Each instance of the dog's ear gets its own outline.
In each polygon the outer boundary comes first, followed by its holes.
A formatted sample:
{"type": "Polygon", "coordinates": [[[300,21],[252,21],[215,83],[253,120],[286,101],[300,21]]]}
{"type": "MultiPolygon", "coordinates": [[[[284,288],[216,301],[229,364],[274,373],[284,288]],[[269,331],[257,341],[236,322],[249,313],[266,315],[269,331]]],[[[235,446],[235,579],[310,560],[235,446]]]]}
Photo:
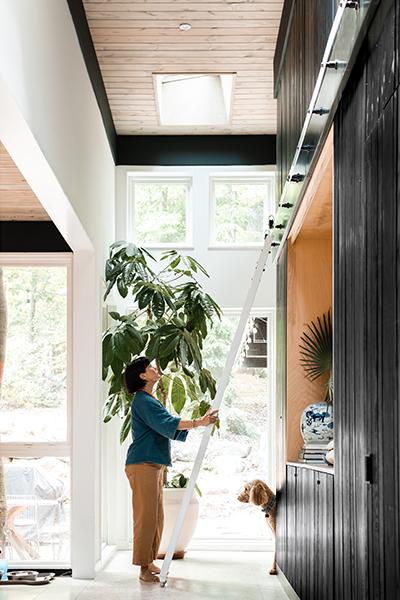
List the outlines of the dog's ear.
{"type": "Polygon", "coordinates": [[[265,504],[268,500],[268,493],[265,484],[261,481],[255,482],[250,491],[249,498],[250,502],[258,506],[265,504]]]}

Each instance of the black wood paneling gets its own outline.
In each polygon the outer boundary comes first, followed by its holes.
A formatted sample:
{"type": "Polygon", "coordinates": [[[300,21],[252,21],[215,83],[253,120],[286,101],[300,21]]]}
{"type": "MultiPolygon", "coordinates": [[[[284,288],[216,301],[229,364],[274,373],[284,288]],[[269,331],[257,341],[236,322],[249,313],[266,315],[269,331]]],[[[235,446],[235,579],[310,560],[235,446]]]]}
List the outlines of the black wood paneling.
{"type": "Polygon", "coordinates": [[[287,0],[285,4],[283,14],[285,18],[282,20],[274,62],[275,82],[275,92],[278,104],[277,141],[278,197],[280,197],[293,158],[315,84],[325,48],[336,10],[338,0],[287,0]]]}
{"type": "Polygon", "coordinates": [[[400,533],[399,504],[400,499],[399,398],[399,334],[400,310],[398,293],[400,282],[398,253],[400,229],[398,205],[400,184],[399,123],[399,35],[398,30],[399,0],[384,0],[380,4],[341,100],[335,121],[334,296],[334,341],[335,447],[336,462],[335,469],[335,598],[375,600],[400,598],[400,533]],[[372,456],[371,483],[366,482],[365,455],[372,456]]]}
{"type": "Polygon", "coordinates": [[[284,503],[286,508],[285,516],[286,520],[285,532],[286,538],[284,545],[286,552],[284,556],[278,555],[278,565],[301,600],[333,600],[334,586],[334,519],[333,474],[313,470],[306,467],[287,465],[286,470],[286,482],[282,492],[280,503],[284,503]]]}

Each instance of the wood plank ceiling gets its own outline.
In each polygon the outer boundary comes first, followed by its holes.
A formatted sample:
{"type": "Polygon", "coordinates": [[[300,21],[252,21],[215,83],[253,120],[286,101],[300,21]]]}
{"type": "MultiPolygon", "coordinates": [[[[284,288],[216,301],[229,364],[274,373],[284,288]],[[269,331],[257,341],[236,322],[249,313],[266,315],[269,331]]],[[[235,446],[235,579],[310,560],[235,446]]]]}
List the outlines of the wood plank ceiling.
{"type": "Polygon", "coordinates": [[[4,146],[0,142],[0,221],[47,221],[51,220],[47,213],[7,152],[4,146]]]}
{"type": "Polygon", "coordinates": [[[107,93],[116,129],[118,134],[191,134],[195,133],[234,134],[276,134],[276,102],[273,98],[273,59],[281,14],[283,0],[216,0],[212,1],[136,0],[83,0],[86,13],[107,93]],[[216,73],[237,72],[233,101],[231,124],[227,126],[215,126],[206,128],[160,126],[158,117],[153,84],[153,73],[216,73]],[[190,23],[192,27],[189,31],[179,31],[180,23],[190,23]]]}

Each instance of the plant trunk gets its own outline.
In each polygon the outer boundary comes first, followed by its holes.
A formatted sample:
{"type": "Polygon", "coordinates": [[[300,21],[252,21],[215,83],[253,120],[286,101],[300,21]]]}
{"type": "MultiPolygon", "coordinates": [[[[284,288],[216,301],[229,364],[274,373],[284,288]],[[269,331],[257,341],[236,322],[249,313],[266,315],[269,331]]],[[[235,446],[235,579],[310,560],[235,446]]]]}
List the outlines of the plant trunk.
{"type": "MultiPolygon", "coordinates": [[[[6,341],[7,323],[7,311],[5,290],[3,278],[3,271],[0,266],[0,402],[1,400],[2,379],[5,360],[6,341]]],[[[3,457],[0,455],[0,547],[3,551],[3,557],[5,553],[5,531],[7,512],[6,500],[5,483],[3,457]]]]}

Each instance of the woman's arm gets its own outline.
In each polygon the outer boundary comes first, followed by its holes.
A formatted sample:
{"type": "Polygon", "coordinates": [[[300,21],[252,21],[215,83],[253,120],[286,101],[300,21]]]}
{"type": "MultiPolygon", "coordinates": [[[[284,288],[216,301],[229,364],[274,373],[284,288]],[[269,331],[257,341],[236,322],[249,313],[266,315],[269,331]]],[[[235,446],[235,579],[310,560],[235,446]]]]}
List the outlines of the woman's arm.
{"type": "Polygon", "coordinates": [[[190,420],[181,420],[177,427],[177,430],[187,430],[195,428],[201,426],[207,426],[216,422],[218,418],[218,410],[213,410],[209,409],[205,415],[202,418],[190,420]]]}

